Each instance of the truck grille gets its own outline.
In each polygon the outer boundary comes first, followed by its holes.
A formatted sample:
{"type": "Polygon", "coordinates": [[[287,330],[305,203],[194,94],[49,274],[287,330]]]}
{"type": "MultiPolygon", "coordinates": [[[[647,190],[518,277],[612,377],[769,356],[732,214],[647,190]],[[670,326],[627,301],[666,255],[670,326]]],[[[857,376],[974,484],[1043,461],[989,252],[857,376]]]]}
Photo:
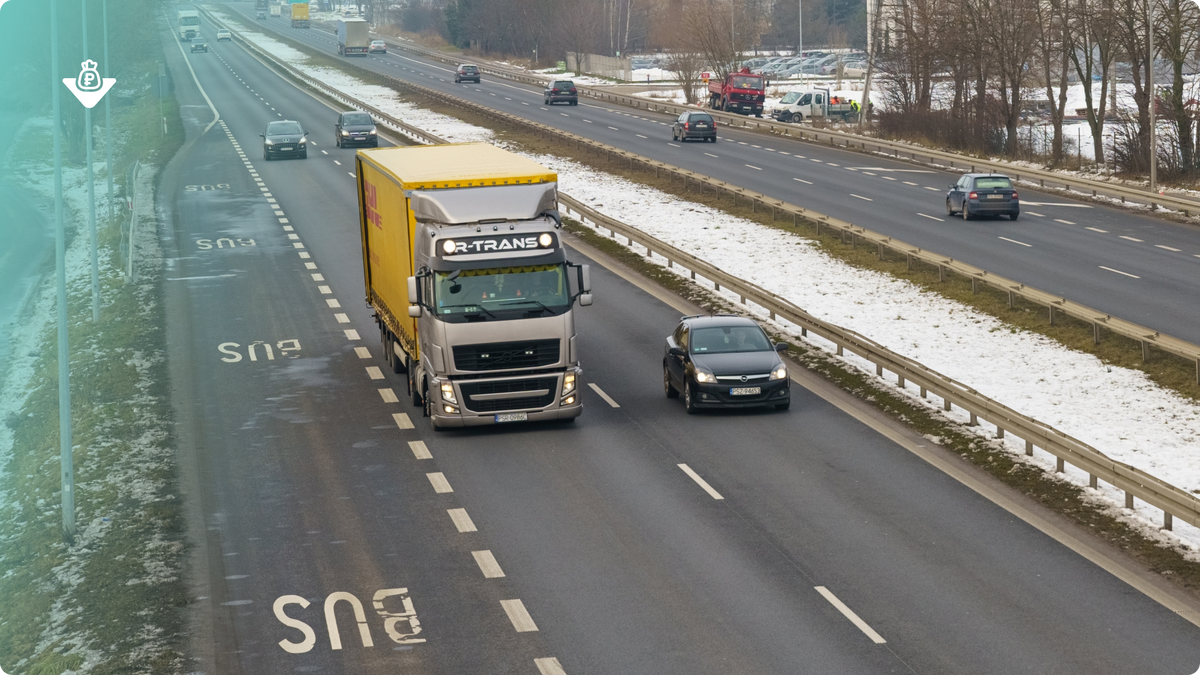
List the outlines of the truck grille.
{"type": "Polygon", "coordinates": [[[455,365],[458,370],[467,371],[487,371],[494,370],[541,367],[557,363],[560,357],[560,341],[555,339],[521,342],[510,342],[455,346],[453,350],[455,365]]]}
{"type": "Polygon", "coordinates": [[[474,412],[484,413],[535,408],[542,408],[553,402],[559,388],[559,377],[549,377],[514,380],[475,382],[462,382],[460,386],[464,407],[474,412]],[[486,394],[530,392],[539,390],[549,390],[546,395],[476,401],[471,400],[471,395],[486,394]]]}

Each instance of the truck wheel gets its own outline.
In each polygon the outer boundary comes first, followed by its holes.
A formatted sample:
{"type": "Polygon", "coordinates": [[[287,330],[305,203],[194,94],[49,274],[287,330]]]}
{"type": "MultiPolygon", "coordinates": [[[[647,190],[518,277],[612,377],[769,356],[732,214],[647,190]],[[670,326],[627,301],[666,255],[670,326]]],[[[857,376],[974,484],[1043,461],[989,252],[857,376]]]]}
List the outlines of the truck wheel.
{"type": "Polygon", "coordinates": [[[396,353],[396,349],[398,342],[393,339],[389,339],[387,346],[389,353],[389,357],[394,373],[399,374],[407,372],[404,357],[396,353]]]}
{"type": "Polygon", "coordinates": [[[412,399],[413,407],[422,407],[424,404],[424,400],[421,394],[421,390],[419,384],[415,379],[417,375],[416,371],[419,369],[409,367],[409,388],[412,399]]]}
{"type": "Polygon", "coordinates": [[[668,369],[664,362],[663,371],[663,377],[664,391],[667,398],[677,398],[679,395],[679,391],[675,388],[671,382],[668,369]]]}

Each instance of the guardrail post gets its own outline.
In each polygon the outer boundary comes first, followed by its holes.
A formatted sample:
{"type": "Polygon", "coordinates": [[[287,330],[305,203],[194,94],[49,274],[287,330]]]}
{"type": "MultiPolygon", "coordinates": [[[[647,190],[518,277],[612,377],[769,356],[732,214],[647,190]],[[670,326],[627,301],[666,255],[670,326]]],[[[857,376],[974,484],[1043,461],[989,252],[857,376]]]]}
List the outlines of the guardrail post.
{"type": "Polygon", "coordinates": [[[876,364],[876,374],[879,378],[883,376],[883,366],[879,364],[876,364]]]}
{"type": "Polygon", "coordinates": [[[1125,493],[1125,508],[1130,510],[1134,509],[1134,496],[1130,491],[1126,490],[1125,493]]]}
{"type": "Polygon", "coordinates": [[[1098,477],[1093,474],[1089,474],[1089,487],[1095,489],[1098,487],[1098,477]]]}
{"type": "MultiPolygon", "coordinates": [[[[1098,321],[1093,321],[1093,333],[1094,345],[1100,345],[1100,325],[1098,321]]],[[[1197,362],[1200,364],[1200,361],[1197,362]]]]}
{"type": "Polygon", "coordinates": [[[978,424],[977,416],[973,411],[970,415],[969,427],[970,426],[974,427],[979,425],[978,424]]]}
{"type": "Polygon", "coordinates": [[[1142,356],[1143,362],[1148,362],[1150,355],[1150,344],[1148,340],[1141,340],[1142,356]]]}
{"type": "Polygon", "coordinates": [[[1002,440],[1005,436],[1005,430],[997,424],[997,438],[1002,440]]]}
{"type": "Polygon", "coordinates": [[[880,261],[882,261],[884,254],[884,246],[881,241],[878,245],[878,251],[877,256],[880,261]]]}
{"type": "Polygon", "coordinates": [[[837,356],[843,356],[843,348],[841,344],[839,344],[838,343],[836,352],[837,356]]]}
{"type": "Polygon", "coordinates": [[[1196,383],[1200,386],[1200,358],[1196,358],[1196,383]]]}
{"type": "Polygon", "coordinates": [[[974,294],[978,293],[977,292],[977,278],[973,277],[971,278],[972,292],[974,294]]]}
{"type": "Polygon", "coordinates": [[[1012,290],[1008,290],[1008,303],[1009,309],[1014,309],[1014,294],[1012,290]]]}
{"type": "Polygon", "coordinates": [[[902,389],[906,387],[906,382],[905,378],[901,375],[898,374],[898,383],[897,381],[898,387],[902,388],[902,389]]]}
{"type": "Polygon", "coordinates": [[[807,330],[804,326],[801,329],[801,337],[807,337],[807,330]]]}
{"type": "Polygon", "coordinates": [[[1034,448],[1032,441],[1026,440],[1025,452],[1027,456],[1033,456],[1034,448]]]}
{"type": "Polygon", "coordinates": [[[1164,521],[1163,530],[1171,531],[1173,528],[1173,517],[1171,513],[1164,511],[1164,521]]]}
{"type": "Polygon", "coordinates": [[[912,258],[911,254],[906,254],[906,269],[911,270],[912,268],[912,258]]]}
{"type": "Polygon", "coordinates": [[[949,412],[952,408],[952,402],[947,398],[943,398],[943,410],[949,412]]]}
{"type": "Polygon", "coordinates": [[[945,267],[939,263],[938,267],[939,275],[939,282],[945,282],[945,267]]]}
{"type": "Polygon", "coordinates": [[[1056,457],[1056,473],[1063,473],[1065,470],[1065,460],[1061,457],[1056,457]]]}
{"type": "Polygon", "coordinates": [[[1055,318],[1056,314],[1054,305],[1049,305],[1049,322],[1052,327],[1055,323],[1055,318]]]}
{"type": "Polygon", "coordinates": [[[927,398],[927,391],[925,387],[921,385],[920,390],[920,396],[923,400],[927,398]]]}

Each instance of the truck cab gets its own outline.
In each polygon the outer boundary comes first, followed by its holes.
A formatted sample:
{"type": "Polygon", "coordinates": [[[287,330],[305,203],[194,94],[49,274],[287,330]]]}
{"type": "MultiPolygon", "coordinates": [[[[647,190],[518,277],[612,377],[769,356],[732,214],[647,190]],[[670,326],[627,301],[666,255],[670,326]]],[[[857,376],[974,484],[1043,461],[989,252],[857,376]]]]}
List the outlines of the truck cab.
{"type": "Polygon", "coordinates": [[[765,82],[761,75],[751,73],[749,68],[744,67],[739,72],[727,74],[723,80],[711,79],[708,84],[710,96],[709,102],[710,108],[727,112],[735,112],[743,114],[753,114],[758,117],[762,117],[765,97],[765,82]]]}
{"type": "Polygon", "coordinates": [[[834,98],[828,89],[790,90],[770,111],[770,116],[784,123],[799,122],[812,118],[826,118],[855,122],[858,115],[858,106],[849,99],[833,102],[834,98]]]}

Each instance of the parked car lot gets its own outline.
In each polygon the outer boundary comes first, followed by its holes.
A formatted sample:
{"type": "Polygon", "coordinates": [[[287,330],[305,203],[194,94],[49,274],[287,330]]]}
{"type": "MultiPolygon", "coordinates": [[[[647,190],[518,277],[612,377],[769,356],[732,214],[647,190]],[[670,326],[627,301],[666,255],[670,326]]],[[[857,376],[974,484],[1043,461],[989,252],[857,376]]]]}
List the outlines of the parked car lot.
{"type": "Polygon", "coordinates": [[[717,137],[716,129],[717,123],[708,112],[687,111],[681,114],[672,125],[672,140],[685,141],[691,139],[697,139],[715,142],[717,137]]]}
{"type": "Polygon", "coordinates": [[[684,316],[674,331],[666,340],[663,362],[663,388],[668,399],[683,396],[686,413],[694,414],[705,408],[741,408],[773,405],[778,411],[790,408],[790,394],[787,367],[778,353],[786,350],[786,343],[772,344],[763,329],[751,319],[732,315],[684,316]]]}
{"type": "Polygon", "coordinates": [[[963,175],[958,182],[950,186],[946,199],[946,211],[949,216],[960,214],[965,221],[980,215],[1006,215],[1012,220],[1017,220],[1019,216],[1019,195],[1008,176],[1000,174],[978,174],[972,173],[963,175]]]}

